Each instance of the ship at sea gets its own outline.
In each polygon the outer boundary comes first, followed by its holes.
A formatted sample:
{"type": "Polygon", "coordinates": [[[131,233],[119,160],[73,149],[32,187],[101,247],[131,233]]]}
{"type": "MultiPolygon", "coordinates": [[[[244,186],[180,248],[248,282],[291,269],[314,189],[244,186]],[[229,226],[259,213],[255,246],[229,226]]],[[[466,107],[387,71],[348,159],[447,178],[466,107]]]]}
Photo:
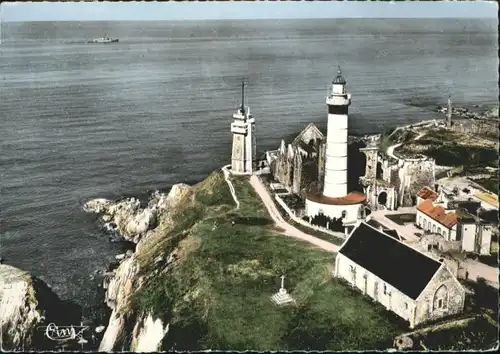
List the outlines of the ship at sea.
{"type": "Polygon", "coordinates": [[[114,38],[111,38],[107,36],[103,36],[105,37],[97,38],[96,38],[87,42],[88,43],[114,43],[119,42],[119,40],[114,38]]]}

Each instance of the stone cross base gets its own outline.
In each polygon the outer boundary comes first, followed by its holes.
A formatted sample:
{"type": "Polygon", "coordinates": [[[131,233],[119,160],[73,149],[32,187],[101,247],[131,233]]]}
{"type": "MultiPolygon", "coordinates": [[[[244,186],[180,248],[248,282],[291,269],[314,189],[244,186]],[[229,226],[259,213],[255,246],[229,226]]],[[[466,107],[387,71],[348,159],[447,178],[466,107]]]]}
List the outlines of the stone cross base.
{"type": "Polygon", "coordinates": [[[287,293],[286,289],[282,288],[281,288],[278,293],[275,294],[271,296],[271,300],[277,305],[279,306],[293,303],[296,301],[287,293]]]}

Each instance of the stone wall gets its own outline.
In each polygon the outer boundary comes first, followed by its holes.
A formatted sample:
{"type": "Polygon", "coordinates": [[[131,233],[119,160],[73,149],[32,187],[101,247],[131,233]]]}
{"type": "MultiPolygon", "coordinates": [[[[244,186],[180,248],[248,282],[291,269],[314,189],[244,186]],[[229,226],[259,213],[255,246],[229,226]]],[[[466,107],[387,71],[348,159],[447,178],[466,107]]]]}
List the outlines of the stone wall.
{"type": "Polygon", "coordinates": [[[465,298],[465,290],[455,277],[450,272],[444,264],[438,271],[429,284],[426,289],[422,292],[417,300],[415,315],[415,325],[434,320],[462,312],[464,308],[465,298]],[[445,306],[442,310],[437,308],[437,298],[441,296],[445,298],[445,306]]]}
{"type": "Polygon", "coordinates": [[[423,186],[433,186],[435,182],[435,163],[434,159],[424,157],[426,158],[412,159],[400,159],[396,164],[386,159],[381,160],[383,171],[383,179],[394,187],[397,192],[398,197],[397,206],[409,206],[413,205],[413,198],[418,190],[423,186]]]}
{"type": "Polygon", "coordinates": [[[344,279],[358,289],[364,294],[370,297],[384,306],[388,310],[393,312],[405,320],[409,322],[411,328],[411,320],[415,305],[414,300],[394,288],[370,272],[355,263],[343,255],[339,253],[336,258],[335,270],[334,273],[336,277],[344,279]],[[354,269],[354,275],[352,271],[354,269]]]}
{"type": "Polygon", "coordinates": [[[279,195],[275,194],[275,199],[278,203],[285,211],[292,220],[302,225],[310,228],[314,230],[323,232],[339,238],[346,238],[346,233],[337,232],[309,223],[300,218],[295,211],[291,210],[279,195]]]}

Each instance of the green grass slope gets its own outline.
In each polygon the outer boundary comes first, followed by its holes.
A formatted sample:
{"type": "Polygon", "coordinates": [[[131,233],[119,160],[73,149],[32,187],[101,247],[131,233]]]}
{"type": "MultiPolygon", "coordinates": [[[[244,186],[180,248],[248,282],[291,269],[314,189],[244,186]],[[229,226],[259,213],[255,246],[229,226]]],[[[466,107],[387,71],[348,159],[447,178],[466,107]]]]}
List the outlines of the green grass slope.
{"type": "Polygon", "coordinates": [[[340,282],[331,278],[335,255],[314,248],[308,244],[277,234],[265,208],[245,178],[232,178],[241,206],[237,211],[221,172],[215,172],[185,196],[182,205],[173,215],[174,223],[160,228],[156,238],[139,257],[141,268],[146,280],[135,290],[129,307],[136,313],[152,313],[170,324],[170,330],[163,343],[163,349],[190,350],[216,349],[223,350],[344,350],[383,349],[391,346],[394,336],[400,332],[399,327],[387,311],[340,282]],[[286,273],[285,286],[298,303],[294,306],[279,308],[270,301],[270,296],[278,290],[282,273],[286,273]],[[179,260],[165,269],[156,261],[159,256],[169,253],[174,248],[178,249],[179,260]]]}

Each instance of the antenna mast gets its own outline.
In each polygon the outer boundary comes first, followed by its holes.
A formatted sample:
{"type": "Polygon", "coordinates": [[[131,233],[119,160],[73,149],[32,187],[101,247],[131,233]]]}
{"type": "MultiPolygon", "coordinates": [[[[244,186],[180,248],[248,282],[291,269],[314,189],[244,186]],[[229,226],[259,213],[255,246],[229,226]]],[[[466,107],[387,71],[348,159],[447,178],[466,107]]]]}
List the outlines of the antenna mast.
{"type": "Polygon", "coordinates": [[[242,78],[242,96],[241,111],[243,114],[243,115],[245,114],[244,97],[244,81],[242,78]]]}

